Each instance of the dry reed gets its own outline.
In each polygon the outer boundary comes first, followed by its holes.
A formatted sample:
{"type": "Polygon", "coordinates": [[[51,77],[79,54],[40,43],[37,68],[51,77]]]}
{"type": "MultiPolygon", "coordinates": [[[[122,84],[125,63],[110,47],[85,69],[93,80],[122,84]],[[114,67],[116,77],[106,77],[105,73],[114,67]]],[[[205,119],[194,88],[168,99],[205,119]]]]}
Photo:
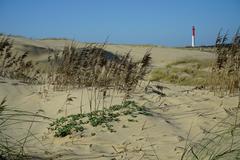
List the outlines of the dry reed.
{"type": "Polygon", "coordinates": [[[88,44],[83,48],[79,48],[74,42],[69,46],[65,46],[62,54],[55,54],[54,57],[49,57],[49,61],[51,65],[51,70],[48,75],[49,83],[53,85],[55,90],[63,90],[71,88],[95,87],[99,88],[115,88],[126,91],[128,90],[132,90],[136,87],[138,83],[146,74],[151,61],[150,52],[147,52],[141,61],[134,62],[130,56],[130,52],[123,56],[113,54],[104,50],[105,44],[88,44]]]}
{"type": "Polygon", "coordinates": [[[8,78],[21,80],[24,82],[29,83],[33,83],[37,82],[40,75],[40,70],[36,69],[35,68],[35,64],[31,60],[27,60],[27,58],[29,54],[29,52],[25,52],[21,55],[14,54],[12,50],[13,46],[13,42],[10,38],[6,36],[2,36],[1,38],[0,36],[0,76],[3,77],[8,78]]]}
{"type": "Polygon", "coordinates": [[[215,91],[215,93],[226,94],[231,94],[233,95],[239,93],[240,85],[240,38],[239,29],[235,34],[230,44],[226,44],[227,40],[227,34],[221,35],[220,31],[219,33],[216,40],[216,52],[217,58],[215,63],[212,68],[212,72],[210,81],[211,89],[215,91]]]}

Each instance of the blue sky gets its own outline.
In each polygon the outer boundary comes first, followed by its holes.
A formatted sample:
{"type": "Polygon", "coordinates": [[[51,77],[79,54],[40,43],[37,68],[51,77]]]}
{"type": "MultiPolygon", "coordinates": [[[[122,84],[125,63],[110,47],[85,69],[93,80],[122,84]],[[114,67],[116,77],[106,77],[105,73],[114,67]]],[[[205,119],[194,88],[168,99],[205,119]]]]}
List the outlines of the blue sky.
{"type": "Polygon", "coordinates": [[[109,35],[109,42],[114,43],[145,44],[156,44],[168,46],[183,46],[191,44],[191,27],[195,24],[197,33],[196,44],[203,45],[213,44],[215,40],[217,32],[222,28],[230,34],[233,34],[240,25],[240,0],[117,0],[27,0],[0,0],[0,32],[7,34],[21,35],[32,38],[61,37],[73,39],[88,42],[103,42],[109,35]]]}

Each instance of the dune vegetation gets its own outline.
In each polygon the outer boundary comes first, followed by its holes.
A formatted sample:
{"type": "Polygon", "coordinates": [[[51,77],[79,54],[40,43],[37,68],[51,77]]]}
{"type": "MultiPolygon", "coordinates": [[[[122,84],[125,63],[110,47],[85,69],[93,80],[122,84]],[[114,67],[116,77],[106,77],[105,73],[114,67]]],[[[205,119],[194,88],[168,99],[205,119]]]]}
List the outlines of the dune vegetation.
{"type": "Polygon", "coordinates": [[[189,60],[182,60],[169,64],[168,64],[166,68],[161,68],[153,69],[150,75],[149,81],[162,81],[170,83],[182,85],[201,86],[206,86],[208,82],[207,81],[207,77],[210,75],[209,68],[211,66],[211,62],[209,62],[209,64],[204,61],[197,61],[193,59],[189,60]]]}

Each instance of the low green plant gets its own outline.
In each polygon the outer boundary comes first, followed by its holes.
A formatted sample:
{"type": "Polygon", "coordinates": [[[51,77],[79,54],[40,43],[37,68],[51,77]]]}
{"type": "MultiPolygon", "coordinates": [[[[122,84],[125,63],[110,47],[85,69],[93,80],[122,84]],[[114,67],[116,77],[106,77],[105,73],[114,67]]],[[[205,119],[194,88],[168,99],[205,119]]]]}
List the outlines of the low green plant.
{"type": "MultiPolygon", "coordinates": [[[[49,130],[51,130],[54,132],[54,136],[59,137],[65,137],[65,136],[73,134],[75,132],[82,132],[86,129],[85,124],[89,124],[93,127],[101,126],[105,128],[105,127],[111,132],[117,132],[113,129],[113,125],[112,122],[115,122],[120,121],[120,116],[125,116],[130,115],[134,118],[138,117],[137,116],[137,115],[142,114],[146,116],[152,116],[152,114],[149,109],[144,106],[140,106],[138,105],[133,101],[125,101],[121,103],[123,104],[118,105],[114,105],[108,108],[109,109],[106,108],[102,110],[93,111],[89,113],[85,113],[73,115],[71,115],[57,119],[53,122],[50,125],[49,130]]],[[[136,122],[136,120],[133,121],[136,122]]]]}

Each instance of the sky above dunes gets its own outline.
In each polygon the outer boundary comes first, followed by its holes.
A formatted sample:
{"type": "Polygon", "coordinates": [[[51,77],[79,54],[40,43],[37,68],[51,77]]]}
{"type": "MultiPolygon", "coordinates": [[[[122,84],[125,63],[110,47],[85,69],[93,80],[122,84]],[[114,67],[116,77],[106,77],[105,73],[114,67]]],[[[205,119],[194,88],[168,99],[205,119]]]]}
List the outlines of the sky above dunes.
{"type": "Polygon", "coordinates": [[[191,30],[193,24],[196,28],[196,41],[197,45],[209,45],[214,43],[217,33],[221,28],[226,31],[231,35],[235,32],[240,25],[240,0],[118,0],[28,0],[0,0],[0,32],[7,34],[20,35],[33,38],[44,38],[49,37],[68,38],[86,42],[104,42],[107,37],[109,43],[142,44],[153,44],[169,46],[182,46],[191,45],[191,30]]]}

